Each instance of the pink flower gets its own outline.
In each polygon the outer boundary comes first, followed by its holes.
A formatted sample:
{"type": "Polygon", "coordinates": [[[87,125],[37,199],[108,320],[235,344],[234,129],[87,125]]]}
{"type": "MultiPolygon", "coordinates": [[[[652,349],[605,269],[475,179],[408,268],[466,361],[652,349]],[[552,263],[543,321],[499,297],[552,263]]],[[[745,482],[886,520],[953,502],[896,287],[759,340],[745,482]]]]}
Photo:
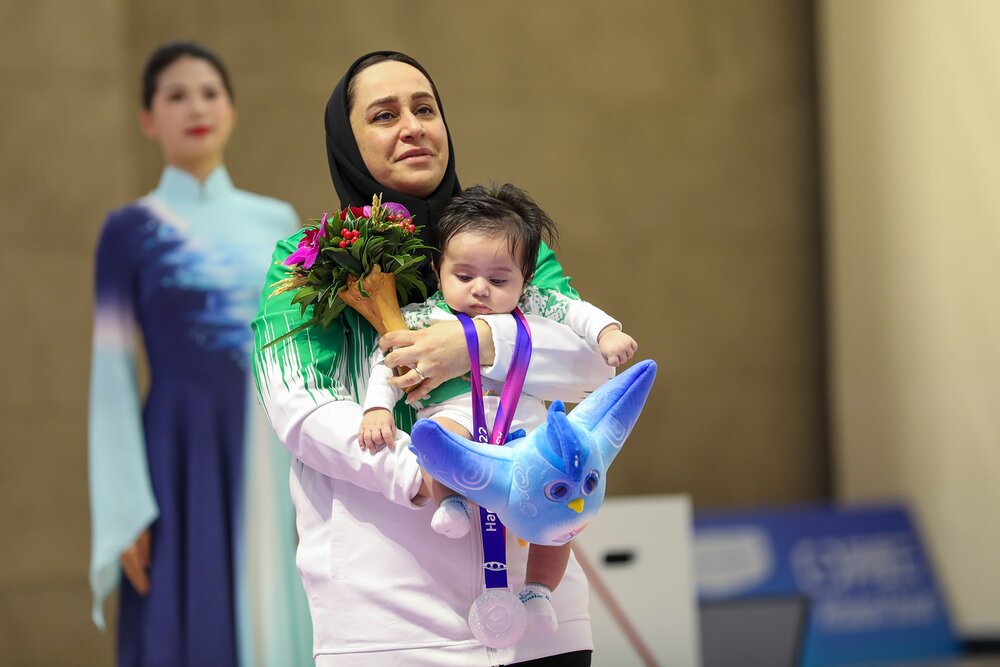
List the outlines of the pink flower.
{"type": "Polygon", "coordinates": [[[319,252],[319,239],[327,237],[326,230],[327,215],[325,212],[318,227],[306,229],[300,242],[297,248],[284,262],[285,265],[292,266],[299,264],[306,270],[310,269],[315,262],[319,252]]]}
{"type": "Polygon", "coordinates": [[[387,202],[382,204],[382,208],[392,214],[400,216],[403,218],[411,218],[410,214],[406,207],[401,204],[394,202],[387,202]]]}
{"type": "MultiPolygon", "coordinates": [[[[381,204],[381,208],[391,216],[395,215],[399,215],[405,218],[410,217],[409,211],[401,204],[394,202],[386,202],[381,204]]],[[[366,206],[362,208],[362,217],[366,218],[370,218],[372,209],[372,206],[366,206]]],[[[354,210],[352,206],[352,211],[354,210]]]]}

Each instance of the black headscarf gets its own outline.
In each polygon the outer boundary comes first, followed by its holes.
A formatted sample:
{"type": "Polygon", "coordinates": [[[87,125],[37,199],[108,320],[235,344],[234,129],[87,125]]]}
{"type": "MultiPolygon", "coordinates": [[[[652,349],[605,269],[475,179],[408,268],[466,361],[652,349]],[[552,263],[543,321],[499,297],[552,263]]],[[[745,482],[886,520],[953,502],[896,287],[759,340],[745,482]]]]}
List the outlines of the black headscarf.
{"type": "MultiPolygon", "coordinates": [[[[383,193],[383,200],[402,203],[415,218],[416,223],[423,226],[422,235],[425,242],[430,242],[431,232],[436,226],[438,217],[445,206],[453,196],[461,191],[455,168],[455,155],[449,130],[448,135],[449,159],[441,182],[435,191],[424,199],[397,192],[377,182],[365,165],[350,125],[348,106],[348,84],[361,62],[375,55],[406,55],[393,51],[376,51],[362,56],[355,61],[336,85],[327,104],[325,116],[326,145],[331,176],[342,207],[369,205],[374,194],[383,193]]],[[[425,69],[418,63],[416,67],[430,82],[442,120],[447,128],[443,107],[434,82],[425,69]]],[[[429,287],[434,283],[428,261],[421,271],[429,287]]]]}

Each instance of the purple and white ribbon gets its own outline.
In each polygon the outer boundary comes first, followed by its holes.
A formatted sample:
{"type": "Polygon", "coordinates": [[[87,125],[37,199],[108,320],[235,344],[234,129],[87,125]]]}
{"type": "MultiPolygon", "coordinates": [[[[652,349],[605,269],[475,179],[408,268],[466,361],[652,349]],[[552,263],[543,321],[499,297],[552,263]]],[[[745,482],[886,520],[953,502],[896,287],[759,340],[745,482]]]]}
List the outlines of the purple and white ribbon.
{"type": "MultiPolygon", "coordinates": [[[[465,333],[470,357],[472,386],[473,438],[477,442],[502,446],[505,442],[524,383],[532,350],[530,331],[526,319],[519,309],[515,309],[512,314],[517,324],[517,332],[514,351],[510,369],[504,385],[492,432],[488,430],[486,422],[480,366],[478,336],[473,320],[462,313],[457,314],[465,333]]],[[[486,589],[508,588],[507,575],[504,526],[495,514],[486,508],[480,506],[480,518],[484,560],[484,576],[486,589]]]]}

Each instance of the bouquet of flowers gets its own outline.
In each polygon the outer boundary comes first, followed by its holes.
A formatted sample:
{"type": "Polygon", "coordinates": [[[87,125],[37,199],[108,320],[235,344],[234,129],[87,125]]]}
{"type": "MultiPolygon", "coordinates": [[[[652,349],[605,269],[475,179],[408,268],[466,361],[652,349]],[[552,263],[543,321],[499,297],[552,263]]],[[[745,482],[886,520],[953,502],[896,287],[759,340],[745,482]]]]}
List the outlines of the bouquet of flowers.
{"type": "Polygon", "coordinates": [[[349,305],[365,318],[380,333],[407,328],[400,311],[400,302],[411,288],[416,288],[426,299],[427,291],[417,269],[426,259],[420,251],[431,248],[420,240],[411,215],[403,205],[391,202],[382,203],[380,195],[375,195],[370,206],[345,208],[338,216],[323,215],[316,225],[307,228],[296,250],[283,263],[289,267],[289,276],[274,284],[274,294],[296,290],[291,303],[300,305],[302,314],[311,306],[312,318],[267,345],[273,344],[316,324],[325,328],[349,305]]]}

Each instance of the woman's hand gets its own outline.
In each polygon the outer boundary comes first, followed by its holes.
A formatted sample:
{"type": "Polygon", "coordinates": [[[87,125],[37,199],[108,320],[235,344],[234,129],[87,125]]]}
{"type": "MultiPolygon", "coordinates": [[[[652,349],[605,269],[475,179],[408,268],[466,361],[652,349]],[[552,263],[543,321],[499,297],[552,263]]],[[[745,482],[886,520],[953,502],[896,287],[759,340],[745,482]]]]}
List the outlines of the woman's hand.
{"type": "MultiPolygon", "coordinates": [[[[385,364],[391,368],[405,366],[411,369],[403,375],[390,379],[390,384],[404,390],[408,390],[407,402],[417,401],[427,396],[432,390],[450,379],[461,376],[470,370],[470,360],[463,327],[459,321],[439,323],[425,329],[413,331],[407,330],[387,332],[380,339],[380,347],[385,354],[385,364]]],[[[478,333],[479,343],[480,365],[487,366],[493,365],[495,351],[493,346],[492,331],[486,322],[477,318],[474,322],[478,333]]]]}
{"type": "Polygon", "coordinates": [[[123,571],[130,583],[140,595],[145,596],[149,593],[149,581],[148,572],[150,561],[151,533],[147,527],[135,542],[122,553],[120,560],[123,571]]]}

